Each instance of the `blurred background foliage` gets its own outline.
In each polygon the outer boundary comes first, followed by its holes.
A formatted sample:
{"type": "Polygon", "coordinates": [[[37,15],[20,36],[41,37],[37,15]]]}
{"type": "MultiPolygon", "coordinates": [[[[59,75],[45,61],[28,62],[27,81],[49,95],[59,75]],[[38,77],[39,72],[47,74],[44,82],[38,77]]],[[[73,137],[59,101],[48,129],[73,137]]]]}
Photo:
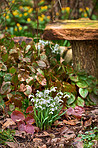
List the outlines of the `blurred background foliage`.
{"type": "Polygon", "coordinates": [[[8,32],[12,35],[21,36],[37,37],[41,35],[47,23],[52,22],[59,19],[64,20],[68,19],[72,19],[87,18],[96,20],[98,17],[98,1],[96,0],[20,0],[22,1],[16,0],[1,0],[0,3],[0,32],[5,33],[3,32],[8,32]]]}

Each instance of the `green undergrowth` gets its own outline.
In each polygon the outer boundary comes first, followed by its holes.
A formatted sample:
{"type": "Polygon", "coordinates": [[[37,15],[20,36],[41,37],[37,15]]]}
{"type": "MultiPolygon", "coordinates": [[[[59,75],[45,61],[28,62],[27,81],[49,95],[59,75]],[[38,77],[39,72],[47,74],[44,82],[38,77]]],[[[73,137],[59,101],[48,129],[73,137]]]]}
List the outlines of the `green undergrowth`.
{"type": "MultiPolygon", "coordinates": [[[[75,107],[76,105],[80,106],[89,105],[94,105],[97,103],[98,89],[98,81],[92,76],[90,76],[86,73],[82,71],[83,72],[77,72],[73,70],[72,66],[68,65],[63,61],[62,63],[60,60],[61,58],[59,45],[51,42],[46,41],[46,42],[41,40],[37,45],[34,41],[31,45],[25,43],[24,41],[20,44],[17,43],[15,44],[10,35],[6,35],[1,41],[0,39],[0,88],[1,86],[0,93],[0,104],[2,108],[4,108],[4,104],[14,104],[15,107],[17,107],[21,108],[22,104],[28,97],[31,93],[35,94],[37,90],[41,91],[47,88],[49,88],[53,86],[57,87],[57,89],[63,91],[61,92],[65,92],[71,97],[63,99],[65,107],[75,107]]],[[[13,107],[12,106],[11,111],[15,108],[13,107]]]]}
{"type": "Polygon", "coordinates": [[[81,137],[81,140],[79,141],[83,141],[83,148],[91,148],[95,146],[96,147],[97,146],[98,138],[98,128],[96,127],[95,126],[92,130],[86,131],[85,130],[84,134],[80,134],[77,136],[81,137]]]}
{"type": "Polygon", "coordinates": [[[14,141],[14,137],[15,131],[11,131],[10,129],[4,130],[2,131],[0,128],[0,144],[7,145],[6,142],[13,142],[14,141]]]}

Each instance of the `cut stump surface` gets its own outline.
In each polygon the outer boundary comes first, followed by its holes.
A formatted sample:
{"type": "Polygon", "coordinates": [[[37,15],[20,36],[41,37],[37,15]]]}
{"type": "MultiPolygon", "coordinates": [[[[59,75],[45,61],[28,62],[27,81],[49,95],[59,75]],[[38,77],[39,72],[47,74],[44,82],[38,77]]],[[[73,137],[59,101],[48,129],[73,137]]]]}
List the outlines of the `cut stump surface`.
{"type": "Polygon", "coordinates": [[[68,40],[70,41],[72,46],[73,62],[74,69],[79,71],[80,70],[84,70],[90,74],[98,78],[98,21],[96,20],[87,20],[81,19],[79,20],[71,20],[61,21],[55,22],[46,26],[43,36],[44,39],[49,40],[68,40]]]}

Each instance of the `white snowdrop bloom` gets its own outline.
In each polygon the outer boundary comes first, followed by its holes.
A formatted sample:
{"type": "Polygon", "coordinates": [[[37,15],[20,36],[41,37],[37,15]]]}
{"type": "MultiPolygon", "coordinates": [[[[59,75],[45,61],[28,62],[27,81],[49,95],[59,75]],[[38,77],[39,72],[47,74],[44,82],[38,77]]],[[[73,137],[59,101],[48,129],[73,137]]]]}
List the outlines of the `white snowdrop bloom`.
{"type": "Polygon", "coordinates": [[[39,104],[42,105],[43,103],[43,101],[40,101],[39,104]]]}
{"type": "Polygon", "coordinates": [[[36,99],[36,103],[39,102],[39,99],[36,99]]]}
{"type": "Polygon", "coordinates": [[[48,104],[46,104],[46,107],[50,107],[50,105],[48,104]]]}
{"type": "Polygon", "coordinates": [[[31,101],[34,102],[35,101],[32,97],[31,101]]]}
{"type": "Polygon", "coordinates": [[[53,114],[52,110],[50,113],[49,111],[49,114],[53,114]]]}
{"type": "Polygon", "coordinates": [[[59,100],[59,98],[60,97],[56,96],[54,98],[55,102],[57,100],[59,100]]]}
{"type": "Polygon", "coordinates": [[[52,111],[54,111],[54,108],[49,109],[52,111]]]}
{"type": "Polygon", "coordinates": [[[58,95],[63,95],[63,93],[61,91],[56,94],[58,95]]]}
{"type": "Polygon", "coordinates": [[[35,108],[38,108],[38,106],[39,105],[35,104],[35,108]]]}
{"type": "Polygon", "coordinates": [[[49,105],[52,107],[54,107],[54,105],[52,104],[49,105]]]}
{"type": "Polygon", "coordinates": [[[44,107],[42,107],[42,110],[47,109],[44,107]]]}
{"type": "Polygon", "coordinates": [[[49,96],[48,98],[51,102],[53,99],[53,97],[49,96]]]}
{"type": "Polygon", "coordinates": [[[38,50],[42,49],[41,48],[41,45],[37,45],[38,50]]]}
{"type": "Polygon", "coordinates": [[[31,96],[33,99],[34,95],[29,95],[28,97],[30,100],[31,96]]]}
{"type": "Polygon", "coordinates": [[[59,99],[63,98],[61,97],[63,96],[59,96],[59,99]]]}
{"type": "Polygon", "coordinates": [[[43,93],[41,92],[40,92],[35,95],[38,97],[43,97],[43,93]]]}
{"type": "Polygon", "coordinates": [[[58,109],[56,105],[55,110],[57,110],[58,109]]]}
{"type": "Polygon", "coordinates": [[[42,109],[42,106],[41,105],[37,106],[42,109]]]}
{"type": "Polygon", "coordinates": [[[46,103],[50,104],[50,100],[47,100],[46,103]]]}
{"type": "Polygon", "coordinates": [[[64,101],[60,99],[59,102],[64,102],[64,101]]]}
{"type": "Polygon", "coordinates": [[[68,94],[64,95],[63,99],[64,98],[66,97],[70,98],[70,95],[66,95],[68,94]]]}
{"type": "Polygon", "coordinates": [[[54,101],[53,103],[54,107],[56,103],[54,101]]]}
{"type": "Polygon", "coordinates": [[[49,94],[50,93],[50,89],[49,91],[48,89],[44,91],[44,94],[49,94]]]}
{"type": "Polygon", "coordinates": [[[43,99],[42,104],[46,104],[47,102],[48,101],[44,100],[43,99]]]}
{"type": "Polygon", "coordinates": [[[55,92],[56,92],[57,87],[51,87],[50,89],[51,93],[52,91],[55,92]]]}

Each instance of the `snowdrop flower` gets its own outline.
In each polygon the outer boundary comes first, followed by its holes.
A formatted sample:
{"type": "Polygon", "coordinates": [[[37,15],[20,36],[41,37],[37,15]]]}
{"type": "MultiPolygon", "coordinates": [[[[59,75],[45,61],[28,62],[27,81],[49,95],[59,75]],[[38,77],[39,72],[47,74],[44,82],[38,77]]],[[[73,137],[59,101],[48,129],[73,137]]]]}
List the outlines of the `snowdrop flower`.
{"type": "Polygon", "coordinates": [[[50,107],[54,107],[54,105],[52,104],[50,104],[50,107]]]}
{"type": "Polygon", "coordinates": [[[50,102],[50,100],[45,101],[49,104],[50,102]]]}
{"type": "Polygon", "coordinates": [[[52,110],[50,113],[49,111],[49,114],[53,114],[52,110]]]}
{"type": "Polygon", "coordinates": [[[51,93],[52,91],[55,92],[56,92],[57,87],[51,87],[50,89],[51,93]]]}
{"type": "Polygon", "coordinates": [[[43,97],[43,93],[41,92],[39,92],[35,95],[38,97],[43,97]]]}
{"type": "Polygon", "coordinates": [[[32,97],[31,101],[34,102],[35,101],[32,97]]]}
{"type": "Polygon", "coordinates": [[[70,98],[70,95],[66,95],[68,94],[64,95],[63,99],[64,98],[66,97],[70,98]]]}
{"type": "Polygon", "coordinates": [[[41,105],[37,106],[42,109],[42,106],[41,105]]]}
{"type": "Polygon", "coordinates": [[[29,95],[28,97],[30,100],[31,96],[33,99],[34,95],[29,95]]]}
{"type": "Polygon", "coordinates": [[[52,111],[54,111],[54,108],[49,109],[52,111]]]}
{"type": "Polygon", "coordinates": [[[49,91],[48,89],[44,91],[44,94],[49,94],[50,93],[50,89],[49,91]]]}
{"type": "Polygon", "coordinates": [[[38,108],[37,104],[35,104],[35,108],[38,108]]]}
{"type": "Polygon", "coordinates": [[[63,97],[63,93],[61,91],[56,94],[58,95],[62,95],[63,97]]]}

